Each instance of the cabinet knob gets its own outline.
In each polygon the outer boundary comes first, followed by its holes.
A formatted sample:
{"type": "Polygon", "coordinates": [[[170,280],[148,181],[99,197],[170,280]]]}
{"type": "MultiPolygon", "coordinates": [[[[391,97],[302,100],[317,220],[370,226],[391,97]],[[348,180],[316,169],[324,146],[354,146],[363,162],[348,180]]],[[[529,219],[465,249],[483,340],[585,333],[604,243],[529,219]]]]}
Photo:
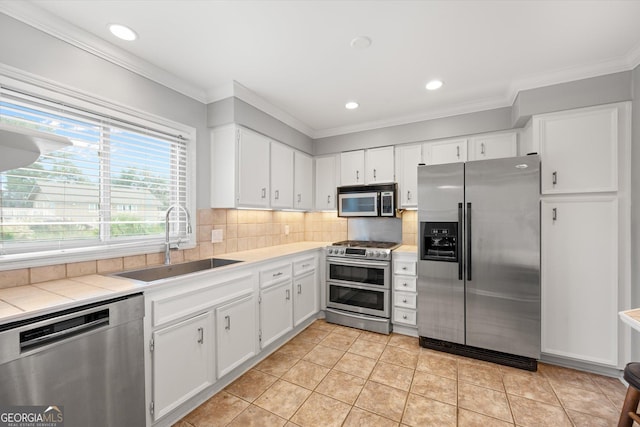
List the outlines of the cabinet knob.
{"type": "Polygon", "coordinates": [[[407,303],[407,299],[405,298],[403,298],[402,302],[405,303],[407,303]]]}
{"type": "Polygon", "coordinates": [[[402,317],[404,317],[402,318],[406,320],[408,317],[405,313],[402,317]]]}
{"type": "Polygon", "coordinates": [[[405,281],[403,284],[404,287],[407,287],[408,285],[405,281]]]}
{"type": "Polygon", "coordinates": [[[402,270],[406,270],[405,271],[408,269],[406,268],[408,267],[404,266],[403,265],[402,270]]]}

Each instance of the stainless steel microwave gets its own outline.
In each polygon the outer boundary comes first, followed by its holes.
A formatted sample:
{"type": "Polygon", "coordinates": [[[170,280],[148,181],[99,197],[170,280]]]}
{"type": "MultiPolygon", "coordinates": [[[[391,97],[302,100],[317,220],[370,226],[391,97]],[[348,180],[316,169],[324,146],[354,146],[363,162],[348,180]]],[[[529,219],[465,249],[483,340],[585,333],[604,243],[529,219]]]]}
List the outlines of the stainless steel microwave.
{"type": "Polygon", "coordinates": [[[396,202],[397,184],[393,183],[391,184],[363,185],[338,187],[338,216],[343,217],[396,217],[396,202]]]}

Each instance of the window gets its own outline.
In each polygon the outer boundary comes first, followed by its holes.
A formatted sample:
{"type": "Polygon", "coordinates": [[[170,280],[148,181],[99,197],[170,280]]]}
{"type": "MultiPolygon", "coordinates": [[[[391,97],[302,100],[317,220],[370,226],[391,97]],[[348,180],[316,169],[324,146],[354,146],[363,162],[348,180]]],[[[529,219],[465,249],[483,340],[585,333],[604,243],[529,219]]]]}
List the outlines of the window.
{"type": "MultiPolygon", "coordinates": [[[[135,247],[146,244],[158,245],[164,242],[165,224],[165,213],[172,204],[187,206],[187,140],[177,132],[160,125],[133,123],[22,92],[0,87],[0,122],[65,136],[73,142],[72,146],[41,156],[36,163],[26,167],[0,173],[0,259],[9,255],[31,256],[48,251],[67,251],[78,248],[135,247]]],[[[170,226],[171,235],[185,235],[186,219],[181,210],[173,209],[170,226]]]]}

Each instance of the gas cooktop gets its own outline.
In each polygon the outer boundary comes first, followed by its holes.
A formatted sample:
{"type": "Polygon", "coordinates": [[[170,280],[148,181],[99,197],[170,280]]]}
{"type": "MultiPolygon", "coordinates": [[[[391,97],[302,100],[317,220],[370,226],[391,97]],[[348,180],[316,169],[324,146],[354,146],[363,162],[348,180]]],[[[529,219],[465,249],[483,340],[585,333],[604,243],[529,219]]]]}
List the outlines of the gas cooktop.
{"type": "Polygon", "coordinates": [[[395,242],[365,241],[348,240],[334,243],[326,248],[326,251],[329,256],[340,257],[358,258],[363,259],[375,259],[390,260],[392,250],[400,246],[400,244],[395,242]]]}

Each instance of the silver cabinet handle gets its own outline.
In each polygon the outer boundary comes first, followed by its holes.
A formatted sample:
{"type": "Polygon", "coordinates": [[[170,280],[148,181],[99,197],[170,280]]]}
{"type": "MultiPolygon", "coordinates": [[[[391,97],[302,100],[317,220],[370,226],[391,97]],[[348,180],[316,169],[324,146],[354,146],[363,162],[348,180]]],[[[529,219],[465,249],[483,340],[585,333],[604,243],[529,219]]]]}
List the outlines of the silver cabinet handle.
{"type": "Polygon", "coordinates": [[[456,146],[457,154],[457,158],[460,158],[460,146],[458,146],[460,145],[456,146]]]}
{"type": "Polygon", "coordinates": [[[359,181],[359,170],[356,170],[356,181],[359,181]]]}
{"type": "Polygon", "coordinates": [[[405,270],[407,270],[407,266],[403,266],[402,269],[403,270],[407,271],[405,270]]]}
{"type": "Polygon", "coordinates": [[[285,292],[286,300],[290,300],[291,296],[290,294],[290,290],[288,289],[286,289],[285,292]]]}
{"type": "Polygon", "coordinates": [[[557,208],[553,208],[552,211],[552,220],[555,221],[557,220],[557,208]]]}
{"type": "Polygon", "coordinates": [[[311,265],[307,263],[306,264],[302,264],[302,266],[300,267],[304,268],[308,267],[311,265]]]}
{"type": "Polygon", "coordinates": [[[298,287],[297,293],[300,294],[302,293],[301,284],[297,284],[297,289],[298,287]]]}
{"type": "Polygon", "coordinates": [[[279,190],[275,190],[275,199],[278,200],[279,198],[279,190]]]}
{"type": "Polygon", "coordinates": [[[376,177],[377,173],[377,171],[374,167],[373,171],[373,175],[374,179],[378,178],[376,177]]]}
{"type": "Polygon", "coordinates": [[[330,204],[330,201],[331,195],[328,195],[327,198],[327,204],[330,204]]]}
{"type": "Polygon", "coordinates": [[[202,327],[200,327],[197,329],[199,337],[197,341],[199,344],[203,344],[204,340],[204,332],[202,327]]]}
{"type": "Polygon", "coordinates": [[[226,324],[225,326],[225,330],[230,330],[230,317],[228,314],[226,317],[225,315],[225,320],[226,324]]]}
{"type": "Polygon", "coordinates": [[[266,196],[266,188],[262,188],[261,191],[261,198],[263,198],[263,200],[266,196]]]}
{"type": "Polygon", "coordinates": [[[409,189],[407,192],[407,200],[411,200],[411,193],[409,189]]]}
{"type": "Polygon", "coordinates": [[[554,171],[552,174],[552,184],[555,185],[557,184],[557,171],[554,171]]]}
{"type": "Polygon", "coordinates": [[[281,272],[277,272],[279,273],[274,273],[273,276],[275,278],[280,276],[284,274],[281,272]]]}
{"type": "Polygon", "coordinates": [[[297,197],[298,204],[299,203],[301,202],[301,194],[298,194],[297,197]]]}
{"type": "Polygon", "coordinates": [[[483,143],[481,143],[481,154],[483,154],[484,156],[485,152],[485,144],[483,143]]]}

